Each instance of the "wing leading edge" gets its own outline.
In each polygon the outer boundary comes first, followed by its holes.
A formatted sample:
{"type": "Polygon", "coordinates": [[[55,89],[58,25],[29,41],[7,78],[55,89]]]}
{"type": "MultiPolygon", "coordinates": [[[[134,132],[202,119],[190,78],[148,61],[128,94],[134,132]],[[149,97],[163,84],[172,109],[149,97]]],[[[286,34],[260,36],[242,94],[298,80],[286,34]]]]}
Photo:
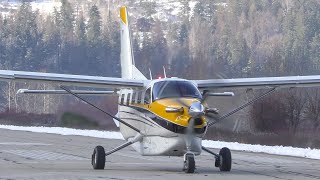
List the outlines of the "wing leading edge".
{"type": "Polygon", "coordinates": [[[293,76],[275,77],[271,77],[251,78],[247,78],[225,79],[219,79],[199,80],[195,80],[193,81],[197,84],[199,89],[203,90],[218,89],[226,88],[243,89],[254,88],[252,89],[263,88],[271,88],[278,87],[276,88],[293,87],[309,87],[320,86],[320,75],[315,75],[313,76],[293,76]]]}
{"type": "Polygon", "coordinates": [[[83,87],[112,88],[143,88],[145,80],[140,80],[126,79],[109,77],[93,76],[74,75],[66,74],[44,73],[32,72],[20,71],[0,70],[0,80],[10,81],[23,82],[36,82],[54,84],[59,85],[76,86],[83,87]]]}

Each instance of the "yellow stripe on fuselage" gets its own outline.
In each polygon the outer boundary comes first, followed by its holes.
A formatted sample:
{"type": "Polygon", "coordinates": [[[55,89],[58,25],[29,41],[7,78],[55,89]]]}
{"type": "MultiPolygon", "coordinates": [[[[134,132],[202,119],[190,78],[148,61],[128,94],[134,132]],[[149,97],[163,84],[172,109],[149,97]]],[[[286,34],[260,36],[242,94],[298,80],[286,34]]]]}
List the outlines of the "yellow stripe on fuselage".
{"type": "MultiPolygon", "coordinates": [[[[188,113],[188,107],[184,106],[186,105],[190,106],[192,103],[198,101],[197,99],[191,98],[179,98],[179,100],[175,98],[168,98],[164,99],[161,99],[154,102],[150,104],[132,104],[135,106],[143,107],[143,108],[148,110],[152,112],[158,116],[173,123],[186,127],[188,126],[189,119],[191,118],[188,113]],[[166,112],[166,107],[173,107],[178,108],[183,107],[183,112],[166,112]],[[182,105],[181,101],[182,102],[184,103],[182,105]]],[[[204,117],[203,119],[202,117],[203,123],[200,125],[195,126],[195,128],[202,128],[206,125],[206,121],[204,117]]]]}
{"type": "Polygon", "coordinates": [[[127,25],[127,21],[128,23],[127,18],[127,12],[126,7],[122,6],[124,7],[120,7],[120,17],[123,23],[127,25]]]}

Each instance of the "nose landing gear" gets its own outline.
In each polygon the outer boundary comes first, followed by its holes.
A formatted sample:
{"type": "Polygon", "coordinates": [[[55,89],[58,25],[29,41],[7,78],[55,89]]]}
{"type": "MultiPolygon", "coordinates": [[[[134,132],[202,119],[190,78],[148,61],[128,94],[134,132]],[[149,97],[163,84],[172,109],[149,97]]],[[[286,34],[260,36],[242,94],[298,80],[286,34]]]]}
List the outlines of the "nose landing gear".
{"type": "Polygon", "coordinates": [[[189,173],[194,173],[195,169],[195,163],[194,156],[196,156],[192,153],[186,153],[184,156],[184,164],[183,168],[184,172],[189,173]]]}

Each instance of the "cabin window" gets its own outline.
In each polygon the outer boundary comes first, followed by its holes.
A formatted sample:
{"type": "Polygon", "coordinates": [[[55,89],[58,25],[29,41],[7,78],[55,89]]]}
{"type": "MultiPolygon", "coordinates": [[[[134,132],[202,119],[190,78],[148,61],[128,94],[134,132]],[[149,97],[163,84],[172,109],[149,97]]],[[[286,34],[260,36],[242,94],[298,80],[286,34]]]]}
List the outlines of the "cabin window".
{"type": "Polygon", "coordinates": [[[138,91],[137,94],[137,103],[140,104],[142,103],[142,91],[138,91]]]}
{"type": "Polygon", "coordinates": [[[122,94],[121,97],[120,104],[124,104],[124,100],[125,94],[122,94]]]}
{"type": "Polygon", "coordinates": [[[150,104],[151,96],[151,88],[148,88],[145,93],[144,99],[144,103],[146,104],[150,104]]]}
{"type": "Polygon", "coordinates": [[[126,102],[128,106],[130,103],[130,98],[131,94],[129,92],[127,95],[127,101],[126,102]]]}
{"type": "Polygon", "coordinates": [[[136,92],[134,92],[133,91],[132,96],[131,104],[135,104],[136,102],[136,92]]]}

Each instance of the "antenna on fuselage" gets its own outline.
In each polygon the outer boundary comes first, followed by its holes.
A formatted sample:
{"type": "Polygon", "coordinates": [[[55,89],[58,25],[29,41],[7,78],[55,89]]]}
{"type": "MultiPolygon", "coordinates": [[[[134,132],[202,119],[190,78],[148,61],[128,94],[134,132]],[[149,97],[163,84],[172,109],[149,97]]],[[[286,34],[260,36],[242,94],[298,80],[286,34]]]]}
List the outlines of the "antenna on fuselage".
{"type": "Polygon", "coordinates": [[[165,67],[163,65],[164,78],[167,78],[165,67]]]}
{"type": "Polygon", "coordinates": [[[150,68],[149,67],[150,80],[154,79],[152,77],[152,73],[150,68]]]}

